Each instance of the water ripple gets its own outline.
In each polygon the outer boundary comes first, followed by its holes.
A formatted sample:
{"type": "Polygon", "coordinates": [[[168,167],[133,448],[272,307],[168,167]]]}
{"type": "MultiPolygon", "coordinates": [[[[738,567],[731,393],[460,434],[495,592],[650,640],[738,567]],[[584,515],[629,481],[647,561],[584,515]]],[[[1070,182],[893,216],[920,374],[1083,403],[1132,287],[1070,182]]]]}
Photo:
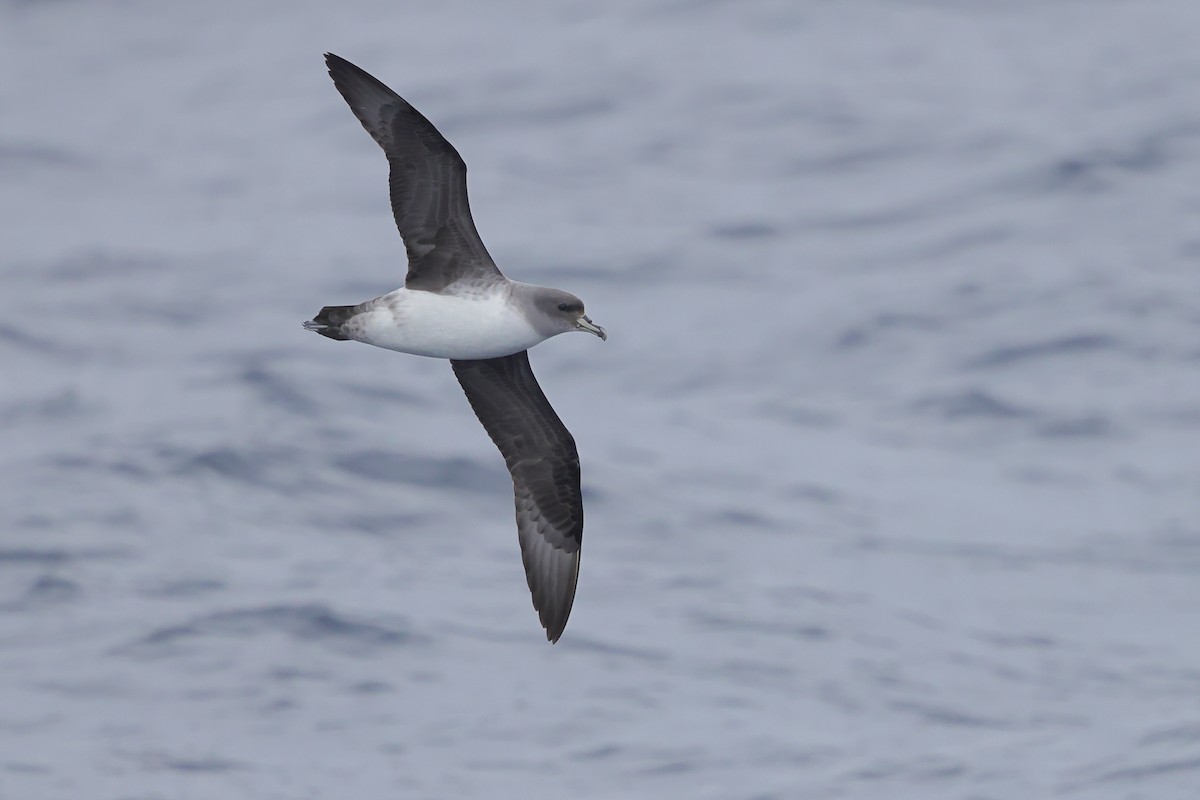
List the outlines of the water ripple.
{"type": "Polygon", "coordinates": [[[279,605],[257,608],[240,609],[201,615],[187,622],[158,629],[120,650],[137,655],[158,655],[172,652],[179,646],[195,640],[212,637],[253,638],[266,633],[280,633],[305,642],[319,644],[337,649],[348,649],[356,651],[407,646],[424,642],[424,637],[404,627],[357,619],[337,612],[324,605],[279,605]]]}

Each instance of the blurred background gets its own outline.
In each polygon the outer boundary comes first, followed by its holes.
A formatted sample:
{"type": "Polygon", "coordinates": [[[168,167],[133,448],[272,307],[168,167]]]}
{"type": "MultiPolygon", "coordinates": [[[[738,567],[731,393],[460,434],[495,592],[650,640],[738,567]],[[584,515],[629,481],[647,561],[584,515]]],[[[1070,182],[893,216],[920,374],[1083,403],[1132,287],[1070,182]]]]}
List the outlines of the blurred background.
{"type": "Polygon", "coordinates": [[[1200,782],[1200,9],[1192,0],[606,2],[4,2],[0,19],[0,798],[201,798],[1194,798],[1200,782]],[[387,202],[386,163],[324,73],[327,49],[373,72],[428,115],[467,159],[475,221],[508,276],[577,292],[611,339],[559,336],[531,355],[542,386],[580,444],[588,518],[579,596],[562,642],[548,646],[530,604],[516,543],[509,476],[444,363],[320,338],[299,327],[323,305],[355,303],[400,286],[406,265],[387,202]]]}

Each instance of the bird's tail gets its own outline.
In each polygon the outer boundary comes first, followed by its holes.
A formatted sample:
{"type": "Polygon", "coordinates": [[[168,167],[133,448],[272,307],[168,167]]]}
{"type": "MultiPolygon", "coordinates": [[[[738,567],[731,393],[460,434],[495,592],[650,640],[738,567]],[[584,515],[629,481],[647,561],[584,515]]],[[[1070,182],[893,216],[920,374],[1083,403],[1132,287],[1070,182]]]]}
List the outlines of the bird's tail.
{"type": "Polygon", "coordinates": [[[357,306],[326,306],[311,320],[303,323],[304,328],[335,340],[348,340],[352,338],[342,331],[342,325],[356,314],[357,306]]]}

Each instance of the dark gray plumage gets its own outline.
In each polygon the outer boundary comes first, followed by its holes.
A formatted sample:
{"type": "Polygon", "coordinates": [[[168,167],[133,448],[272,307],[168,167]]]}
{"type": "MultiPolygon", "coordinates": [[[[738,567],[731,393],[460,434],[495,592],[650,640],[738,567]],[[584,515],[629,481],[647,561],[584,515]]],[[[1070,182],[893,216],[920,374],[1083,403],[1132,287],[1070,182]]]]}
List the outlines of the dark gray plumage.
{"type": "Polygon", "coordinates": [[[505,357],[482,360],[451,360],[452,367],[475,413],[502,454],[513,479],[518,533],[527,579],[540,620],[552,643],[561,636],[573,603],[578,575],[583,526],[583,511],[578,453],[573,437],[559,419],[537,383],[529,363],[527,350],[505,357]]]}
{"type": "Polygon", "coordinates": [[[422,114],[376,78],[337,55],[325,54],[331,78],[357,118],[384,151],[390,167],[389,181],[391,202],[396,224],[407,248],[409,265],[405,283],[408,289],[438,291],[461,279],[495,281],[504,279],[477,233],[469,208],[465,163],[456,150],[422,114]]]}

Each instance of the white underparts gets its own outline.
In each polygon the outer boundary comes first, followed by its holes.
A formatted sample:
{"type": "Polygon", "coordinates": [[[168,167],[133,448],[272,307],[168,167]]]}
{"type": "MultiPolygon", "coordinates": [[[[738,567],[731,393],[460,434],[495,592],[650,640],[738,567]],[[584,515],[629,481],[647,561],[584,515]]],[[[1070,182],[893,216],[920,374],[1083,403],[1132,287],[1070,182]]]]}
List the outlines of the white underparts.
{"type": "Polygon", "coordinates": [[[342,325],[342,330],[353,339],[384,348],[422,356],[456,359],[485,359],[509,355],[529,348],[548,338],[536,331],[515,307],[509,305],[506,292],[494,292],[465,295],[442,294],[402,288],[364,304],[364,310],[342,325]]]}

